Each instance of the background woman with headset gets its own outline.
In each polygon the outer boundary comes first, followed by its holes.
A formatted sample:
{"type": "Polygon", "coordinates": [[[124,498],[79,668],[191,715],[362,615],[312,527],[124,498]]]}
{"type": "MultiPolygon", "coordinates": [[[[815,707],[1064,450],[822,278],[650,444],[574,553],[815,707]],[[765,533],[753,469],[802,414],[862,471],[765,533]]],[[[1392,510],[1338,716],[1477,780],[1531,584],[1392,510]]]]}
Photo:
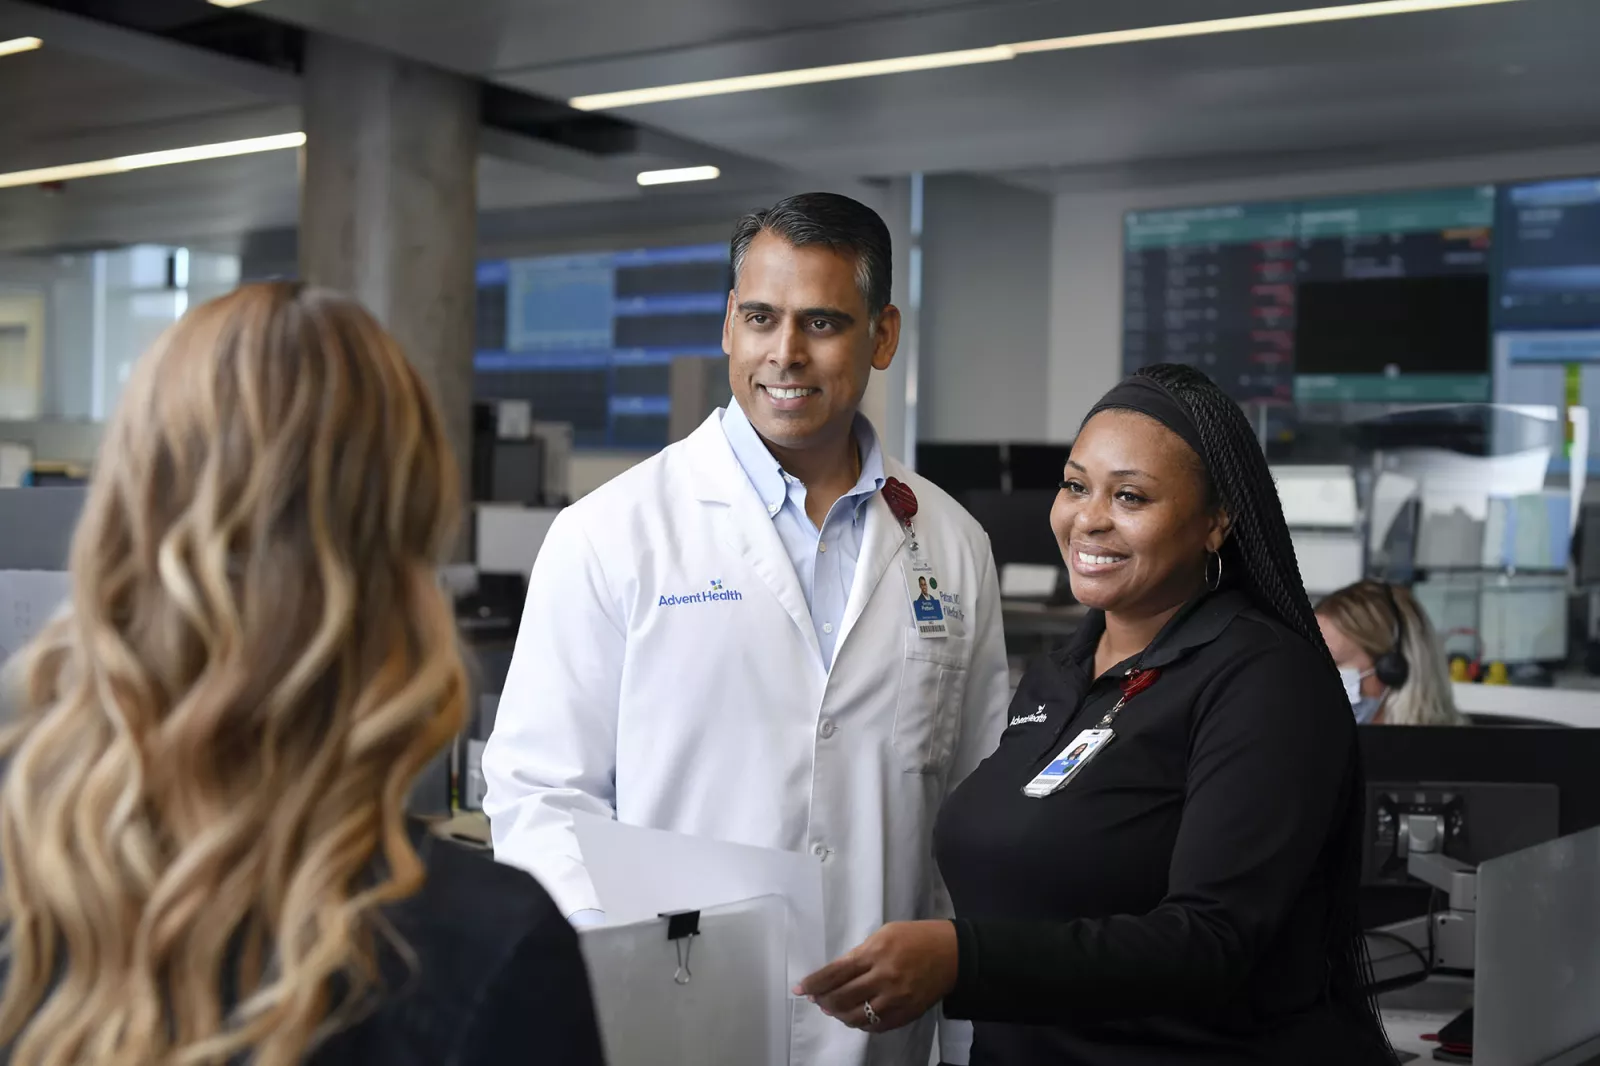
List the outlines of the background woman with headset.
{"type": "Polygon", "coordinates": [[[1325,641],[1336,662],[1358,721],[1363,724],[1416,725],[1467,725],[1454,703],[1442,648],[1429,621],[1409,590],[1374,581],[1362,581],[1333,593],[1316,606],[1316,613],[1325,641]]]}

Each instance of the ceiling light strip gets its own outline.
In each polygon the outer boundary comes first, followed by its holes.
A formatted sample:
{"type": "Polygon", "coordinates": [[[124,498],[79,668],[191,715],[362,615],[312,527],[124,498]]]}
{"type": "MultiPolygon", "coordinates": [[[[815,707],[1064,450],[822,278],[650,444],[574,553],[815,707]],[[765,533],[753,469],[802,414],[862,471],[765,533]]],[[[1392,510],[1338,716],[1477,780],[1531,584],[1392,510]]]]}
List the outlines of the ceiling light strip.
{"type": "Polygon", "coordinates": [[[639,186],[649,186],[687,182],[710,180],[720,177],[720,170],[715,165],[689,167],[640,172],[636,179],[639,186]]]}
{"type": "Polygon", "coordinates": [[[1378,0],[1365,3],[1208,20],[1180,24],[1087,34],[1017,43],[1009,47],[1019,54],[1097,47],[1121,44],[1335,22],[1513,2],[1518,0],[1378,0]]]}
{"type": "Polygon", "coordinates": [[[980,48],[783,71],[579,96],[569,99],[569,106],[585,112],[760,90],[1005,61],[1026,54],[1305,25],[1518,2],[1523,0],[1372,0],[1368,2],[1086,34],[980,48]]]}
{"type": "Polygon", "coordinates": [[[0,41],[0,56],[6,56],[34,50],[40,48],[43,42],[39,37],[26,36],[0,41]]]}
{"type": "Polygon", "coordinates": [[[162,151],[129,155],[107,159],[0,174],[0,189],[102,176],[155,167],[300,147],[306,140],[304,132],[290,133],[162,151]]]}
{"type": "Polygon", "coordinates": [[[869,77],[898,73],[1004,61],[1014,58],[1015,52],[1007,46],[992,47],[809,68],[575,97],[568,102],[575,109],[585,111],[602,110],[643,104],[869,77]]]}

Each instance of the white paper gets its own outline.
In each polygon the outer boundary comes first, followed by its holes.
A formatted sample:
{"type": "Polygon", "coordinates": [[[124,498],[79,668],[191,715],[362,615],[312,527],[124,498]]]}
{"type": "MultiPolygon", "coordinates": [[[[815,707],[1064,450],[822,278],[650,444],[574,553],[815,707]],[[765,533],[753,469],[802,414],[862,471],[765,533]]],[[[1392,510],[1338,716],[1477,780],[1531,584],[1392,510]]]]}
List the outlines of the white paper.
{"type": "Polygon", "coordinates": [[[1482,457],[1469,456],[1440,449],[1419,449],[1394,452],[1393,471],[1419,482],[1424,513],[1438,514],[1459,510],[1475,521],[1482,522],[1487,518],[1488,500],[1491,496],[1512,497],[1539,492],[1543,488],[1551,454],[1550,447],[1538,447],[1504,456],[1482,457]]]}
{"type": "Polygon", "coordinates": [[[790,985],[786,980],[784,903],[773,896],[701,911],[699,936],[677,943],[666,938],[668,922],[660,921],[582,928],[578,935],[587,966],[609,1066],[785,1066],[790,1060],[790,985]],[[686,984],[675,981],[681,952],[688,971],[686,984]]]}
{"type": "Polygon", "coordinates": [[[70,589],[70,576],[64,571],[0,570],[0,663],[5,662],[35,636],[68,597],[70,589]]]}
{"type": "Polygon", "coordinates": [[[788,910],[788,968],[791,985],[826,965],[821,863],[807,854],[728,843],[630,825],[578,811],[573,820],[585,865],[610,925],[651,920],[666,912],[709,908],[769,895],[781,896],[788,910]]]}

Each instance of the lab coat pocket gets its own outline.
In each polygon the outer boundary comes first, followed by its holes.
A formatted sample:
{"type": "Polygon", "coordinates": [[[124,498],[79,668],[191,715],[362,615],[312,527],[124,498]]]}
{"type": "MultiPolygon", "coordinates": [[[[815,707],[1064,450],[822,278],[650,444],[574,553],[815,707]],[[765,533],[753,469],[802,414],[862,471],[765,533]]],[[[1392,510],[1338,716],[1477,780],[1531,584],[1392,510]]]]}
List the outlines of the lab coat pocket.
{"type": "Polygon", "coordinates": [[[962,641],[934,642],[912,637],[913,645],[907,648],[897,701],[894,731],[894,747],[904,773],[940,774],[948,767],[953,753],[968,671],[962,641]]]}

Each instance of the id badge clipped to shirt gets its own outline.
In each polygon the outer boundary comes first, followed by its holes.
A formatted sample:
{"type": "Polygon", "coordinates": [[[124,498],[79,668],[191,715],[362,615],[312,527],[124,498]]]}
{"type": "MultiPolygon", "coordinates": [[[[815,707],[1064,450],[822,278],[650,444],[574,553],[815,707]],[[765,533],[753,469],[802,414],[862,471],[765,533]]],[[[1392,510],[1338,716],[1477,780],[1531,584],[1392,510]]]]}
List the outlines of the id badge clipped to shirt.
{"type": "Polygon", "coordinates": [[[914,621],[919,637],[923,639],[945,639],[948,635],[948,626],[939,592],[939,584],[931,562],[926,554],[912,521],[918,510],[915,494],[909,486],[891,476],[885,481],[882,491],[885,502],[909,539],[908,558],[905,573],[914,621]]]}
{"type": "Polygon", "coordinates": [[[913,614],[919,637],[926,639],[945,639],[948,635],[948,627],[938,589],[939,583],[931,563],[914,537],[910,547],[906,576],[913,614]]]}
{"type": "Polygon", "coordinates": [[[1051,762],[1048,766],[1024,786],[1023,793],[1031,798],[1043,798],[1058,791],[1074,778],[1114,737],[1114,731],[1108,728],[1082,730],[1051,762]]]}
{"type": "Polygon", "coordinates": [[[1043,798],[1058,791],[1074,778],[1076,774],[1107,746],[1114,737],[1113,724],[1129,701],[1156,681],[1161,674],[1158,668],[1145,669],[1135,666],[1126,672],[1120,684],[1121,695],[1114,706],[1097,723],[1095,728],[1083,730],[1037,775],[1024,786],[1023,793],[1031,798],[1043,798]]]}

